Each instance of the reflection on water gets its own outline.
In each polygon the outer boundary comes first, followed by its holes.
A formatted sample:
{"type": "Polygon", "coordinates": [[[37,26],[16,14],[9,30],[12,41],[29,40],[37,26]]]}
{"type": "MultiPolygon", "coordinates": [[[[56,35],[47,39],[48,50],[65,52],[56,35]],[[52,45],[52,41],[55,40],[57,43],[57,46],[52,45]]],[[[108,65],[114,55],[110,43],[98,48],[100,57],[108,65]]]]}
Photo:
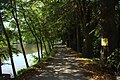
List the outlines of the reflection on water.
{"type": "MultiPolygon", "coordinates": [[[[24,44],[24,49],[25,47],[26,54],[34,53],[38,50],[37,49],[35,44],[24,44]]],[[[14,44],[13,47],[21,51],[22,51],[21,48],[22,47],[18,44],[14,44]]]]}
{"type": "MultiPolygon", "coordinates": [[[[36,45],[32,44],[28,44],[30,45],[24,45],[25,50],[27,54],[26,53],[27,60],[30,66],[34,64],[32,60],[34,59],[33,56],[34,55],[35,56],[39,55],[37,53],[36,45]]],[[[23,55],[22,53],[18,53],[20,54],[15,55],[17,54],[13,54],[13,58],[14,60],[16,71],[17,71],[23,68],[27,68],[26,67],[23,55]]],[[[4,63],[8,63],[10,64],[2,65],[2,68],[3,74],[12,74],[10,75],[14,74],[12,72],[12,66],[10,65],[11,63],[10,58],[6,61],[4,61],[4,63]]],[[[14,45],[14,47],[20,50],[21,50],[21,49],[20,45],[16,44],[18,45],[14,45]]]]}

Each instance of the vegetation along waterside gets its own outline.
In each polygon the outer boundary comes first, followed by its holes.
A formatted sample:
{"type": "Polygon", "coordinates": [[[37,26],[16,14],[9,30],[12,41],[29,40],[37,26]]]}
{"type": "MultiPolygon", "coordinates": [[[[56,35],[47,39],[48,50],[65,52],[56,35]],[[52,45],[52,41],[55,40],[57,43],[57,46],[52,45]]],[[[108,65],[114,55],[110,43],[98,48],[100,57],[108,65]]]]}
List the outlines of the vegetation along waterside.
{"type": "MultiPolygon", "coordinates": [[[[27,55],[27,51],[25,48],[25,44],[35,44],[36,50],[36,56],[34,56],[37,62],[40,62],[45,55],[49,56],[51,52],[55,45],[54,44],[60,45],[59,44],[59,42],[67,47],[72,49],[78,53],[81,53],[82,57],[85,58],[89,58],[99,62],[95,65],[99,66],[98,71],[100,68],[101,72],[103,72],[107,70],[107,72],[112,74],[116,76],[120,76],[120,21],[120,1],[118,0],[0,0],[0,75],[4,74],[2,70],[3,70],[3,64],[6,64],[2,61],[9,58],[11,69],[13,74],[16,79],[17,75],[17,70],[16,63],[13,57],[15,52],[16,54],[20,52],[23,59],[25,63],[24,66],[29,69],[30,66],[29,61],[27,55]],[[16,44],[20,45],[19,49],[18,49],[12,45],[16,45],[16,44]],[[18,50],[20,49],[21,51],[18,50]]],[[[107,78],[103,78],[105,79],[107,80],[107,78]]],[[[87,66],[82,66],[85,67],[87,66]]]]}

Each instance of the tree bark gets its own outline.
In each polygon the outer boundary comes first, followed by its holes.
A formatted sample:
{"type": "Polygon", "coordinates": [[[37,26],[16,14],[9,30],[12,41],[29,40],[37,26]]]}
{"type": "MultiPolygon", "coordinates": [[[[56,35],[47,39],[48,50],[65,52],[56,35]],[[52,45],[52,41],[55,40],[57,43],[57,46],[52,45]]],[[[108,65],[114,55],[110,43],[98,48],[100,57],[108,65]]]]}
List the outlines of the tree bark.
{"type": "Polygon", "coordinates": [[[114,0],[100,0],[101,2],[101,26],[103,30],[102,35],[103,37],[107,37],[108,39],[109,54],[107,55],[109,55],[117,48],[118,36],[118,32],[117,28],[115,24],[115,15],[114,17],[115,11],[115,4],[114,0]]]}
{"type": "MultiPolygon", "coordinates": [[[[15,10],[14,7],[12,10],[12,14],[14,19],[16,23],[16,25],[18,29],[19,39],[22,50],[25,61],[26,65],[26,67],[30,67],[29,66],[26,55],[23,44],[21,32],[20,28],[17,17],[16,6],[16,2],[14,1],[15,10]],[[14,14],[14,12],[15,12],[15,13],[14,14]]],[[[11,1],[11,5],[13,6],[12,1],[12,0],[11,1]]]]}
{"type": "Polygon", "coordinates": [[[52,51],[50,42],[47,40],[48,45],[50,53],[52,51]]]}
{"type": "MultiPolygon", "coordinates": [[[[43,41],[42,37],[39,37],[41,36],[40,27],[39,29],[40,36],[38,36],[36,37],[39,39],[41,51],[41,57],[43,57],[43,50],[42,39],[43,41]]],[[[33,29],[36,36],[37,35],[37,31],[36,33],[35,28],[33,25],[33,29]]],[[[30,18],[32,17],[29,18],[32,23],[34,21],[30,18]]]]}
{"type": "Polygon", "coordinates": [[[36,36],[30,26],[26,19],[25,20],[31,32],[35,39],[36,43],[36,45],[38,53],[38,62],[40,62],[40,53],[38,52],[40,52],[39,48],[39,44],[36,36]]]}
{"type": "Polygon", "coordinates": [[[80,35],[81,39],[80,40],[81,46],[79,47],[83,48],[80,50],[83,52],[83,56],[86,57],[90,57],[88,58],[92,57],[93,47],[92,43],[93,39],[92,41],[94,35],[93,34],[89,34],[94,28],[94,26],[91,26],[90,22],[91,20],[91,8],[89,7],[92,7],[88,4],[90,4],[90,0],[88,1],[84,0],[78,1],[76,0],[76,2],[78,6],[78,12],[81,14],[78,15],[80,19],[79,18],[81,26],[83,30],[82,29],[82,33],[81,31],[82,35],[80,35]],[[82,36],[83,35],[83,38],[82,36]]]}
{"type": "Polygon", "coordinates": [[[23,11],[23,14],[25,21],[29,28],[29,29],[34,37],[36,42],[36,45],[38,53],[38,62],[40,62],[40,53],[38,52],[40,52],[39,48],[39,44],[36,36],[34,32],[30,26],[26,18],[24,11],[25,13],[25,11],[23,7],[21,6],[24,12],[23,11]]]}
{"type": "Polygon", "coordinates": [[[47,55],[49,55],[47,49],[47,47],[45,43],[45,42],[44,38],[42,41],[43,41],[44,48],[47,55]]]}
{"type": "Polygon", "coordinates": [[[13,71],[14,77],[16,77],[16,72],[14,63],[12,55],[12,48],[11,47],[9,38],[5,29],[2,19],[1,12],[0,14],[0,23],[2,27],[7,41],[9,52],[11,62],[13,71]]]}
{"type": "Polygon", "coordinates": [[[118,32],[117,28],[115,24],[115,14],[114,16],[115,12],[115,4],[114,0],[100,0],[100,4],[101,6],[100,11],[101,9],[101,14],[100,19],[101,17],[100,21],[101,19],[101,26],[102,30],[101,35],[103,38],[108,38],[108,46],[104,46],[101,48],[103,48],[101,56],[102,55],[103,55],[103,59],[102,57],[100,58],[104,60],[101,60],[101,63],[105,64],[103,65],[107,64],[107,58],[111,53],[115,51],[115,49],[117,49],[118,36],[118,32]]]}
{"type": "Polygon", "coordinates": [[[2,66],[1,57],[0,60],[0,75],[2,75],[2,66]]]}
{"type": "Polygon", "coordinates": [[[120,35],[119,37],[120,33],[120,7],[119,3],[120,1],[118,0],[116,0],[116,3],[118,7],[118,12],[119,16],[118,21],[119,19],[118,24],[118,52],[120,48],[120,35]]]}

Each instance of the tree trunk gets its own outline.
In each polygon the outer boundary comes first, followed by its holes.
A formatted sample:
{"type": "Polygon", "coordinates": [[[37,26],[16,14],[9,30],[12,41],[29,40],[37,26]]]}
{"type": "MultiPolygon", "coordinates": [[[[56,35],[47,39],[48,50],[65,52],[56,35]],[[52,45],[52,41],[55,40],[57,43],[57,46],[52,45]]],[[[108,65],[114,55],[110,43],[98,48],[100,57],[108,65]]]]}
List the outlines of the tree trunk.
{"type": "Polygon", "coordinates": [[[82,22],[83,32],[82,32],[84,37],[83,40],[83,52],[82,50],[84,57],[88,57],[86,49],[87,49],[86,42],[87,42],[86,38],[87,40],[87,34],[85,30],[86,30],[86,7],[85,6],[86,2],[87,1],[83,0],[81,2],[81,12],[82,22]]]}
{"type": "Polygon", "coordinates": [[[87,55],[85,56],[91,58],[93,57],[92,53],[93,55],[93,40],[94,34],[92,33],[90,34],[91,31],[95,29],[95,26],[92,25],[92,27],[90,23],[91,19],[91,13],[90,6],[88,6],[88,9],[86,15],[87,13],[86,18],[86,24],[88,24],[88,26],[86,26],[84,32],[85,30],[86,35],[85,33],[85,52],[83,52],[87,55]]]}
{"type": "Polygon", "coordinates": [[[80,26],[77,26],[76,32],[77,40],[77,52],[80,52],[80,44],[81,46],[80,41],[80,36],[79,38],[80,34],[79,36],[80,31],[80,27],[79,29],[80,26]]]}
{"type": "Polygon", "coordinates": [[[36,45],[38,53],[38,62],[40,62],[40,53],[38,52],[40,52],[39,48],[39,44],[36,36],[34,32],[30,26],[27,20],[26,19],[25,12],[24,14],[25,11],[23,7],[21,6],[24,12],[23,13],[24,18],[27,25],[28,25],[29,29],[34,37],[36,42],[36,45]]]}
{"type": "MultiPolygon", "coordinates": [[[[0,52],[0,75],[2,75],[2,60],[1,62],[2,56],[0,52]]],[[[2,36],[2,31],[3,29],[1,25],[1,21],[0,23],[0,41],[2,38],[1,34],[2,36]]],[[[1,16],[1,12],[0,14],[1,16]]],[[[1,47],[0,49],[1,51],[1,47]]]]}
{"type": "Polygon", "coordinates": [[[55,41],[50,41],[51,46],[52,50],[54,45],[53,42],[55,41]]]}
{"type": "Polygon", "coordinates": [[[118,36],[118,31],[116,25],[115,26],[115,21],[114,17],[116,16],[114,16],[115,10],[115,4],[114,0],[101,0],[101,21],[102,19],[101,24],[103,31],[102,36],[104,36],[108,38],[108,43],[109,41],[108,45],[109,49],[109,54],[110,54],[117,48],[118,36]]]}
{"type": "Polygon", "coordinates": [[[49,55],[47,49],[47,47],[45,43],[45,42],[44,38],[42,41],[43,41],[44,48],[47,55],[49,55]]]}
{"type": "Polygon", "coordinates": [[[5,29],[2,19],[1,12],[0,14],[0,23],[2,27],[7,41],[9,52],[11,62],[13,71],[14,77],[16,77],[16,72],[14,63],[12,55],[12,48],[11,47],[9,38],[5,29]]]}
{"type": "Polygon", "coordinates": [[[117,49],[118,36],[118,32],[117,28],[115,24],[115,18],[114,20],[115,15],[114,17],[115,8],[115,4],[114,0],[100,0],[101,8],[101,20],[102,34],[101,32],[102,37],[108,38],[108,50],[106,51],[110,50],[108,51],[110,52],[104,52],[105,61],[107,57],[107,56],[111,54],[115,49],[117,49]]]}
{"type": "Polygon", "coordinates": [[[2,66],[1,57],[0,60],[0,75],[2,75],[2,66]]]}
{"type": "Polygon", "coordinates": [[[71,48],[71,43],[72,45],[71,40],[71,34],[72,33],[68,34],[67,39],[67,47],[71,48]]]}
{"type": "MultiPolygon", "coordinates": [[[[18,29],[19,39],[22,50],[25,61],[26,65],[26,67],[30,67],[29,66],[26,55],[23,44],[21,32],[20,28],[17,17],[16,6],[16,2],[14,0],[14,4],[15,8],[13,7],[12,12],[13,17],[16,23],[16,25],[18,29]],[[15,12],[15,13],[14,14],[14,12],[15,12]]],[[[11,6],[13,6],[13,3],[12,5],[12,0],[11,1],[11,6]]]]}
{"type": "MultiPolygon", "coordinates": [[[[35,30],[35,28],[33,28],[35,34],[34,35],[35,39],[37,43],[36,45],[37,45],[38,54],[38,58],[40,62],[40,53],[38,52],[40,52],[39,48],[39,44],[37,39],[41,40],[39,39],[40,38],[36,36],[37,34],[35,30]]],[[[40,40],[40,44],[41,46],[41,42],[40,40]]],[[[42,47],[41,50],[42,51],[42,47]]],[[[42,56],[42,52],[41,53],[42,56]]]]}
{"type": "Polygon", "coordinates": [[[91,17],[91,11],[90,7],[89,3],[90,5],[90,0],[88,1],[83,0],[79,1],[76,0],[78,7],[78,11],[80,12],[79,16],[80,20],[79,18],[80,22],[81,25],[83,29],[84,30],[80,33],[83,33],[84,39],[81,34],[81,41],[80,39],[81,43],[81,46],[82,50],[84,57],[92,57],[93,48],[92,43],[93,39],[92,41],[94,35],[93,34],[89,34],[94,28],[95,27],[90,25],[91,17]],[[83,45],[82,44],[83,42],[83,45]],[[82,47],[83,46],[83,49],[82,47]]]}
{"type": "MultiPolygon", "coordinates": [[[[118,52],[120,48],[120,24],[119,22],[118,31],[118,52]]],[[[120,13],[119,15],[119,21],[120,19],[120,13]]]]}
{"type": "Polygon", "coordinates": [[[35,39],[36,43],[36,45],[38,53],[38,62],[40,62],[40,53],[38,52],[40,52],[39,48],[39,44],[36,36],[32,30],[30,26],[26,20],[27,25],[28,25],[31,32],[35,39]]]}
{"type": "Polygon", "coordinates": [[[41,37],[40,42],[41,54],[41,58],[43,58],[43,47],[42,42],[42,38],[41,37]]]}
{"type": "MultiPolygon", "coordinates": [[[[43,59],[43,48],[42,41],[42,37],[41,37],[37,36],[38,40],[39,38],[40,44],[41,52],[41,56],[43,59]]],[[[33,29],[36,36],[37,34],[35,30],[35,27],[33,25],[33,29]]],[[[30,18],[32,17],[29,18],[32,23],[34,21],[30,18]]],[[[39,30],[40,36],[41,36],[40,27],[39,30]]],[[[28,12],[29,12],[29,11],[28,10],[28,12]]]]}
{"type": "Polygon", "coordinates": [[[83,21],[82,20],[82,11],[81,7],[82,9],[81,5],[81,1],[80,0],[76,0],[75,2],[77,5],[77,13],[76,11],[78,19],[78,23],[76,23],[80,25],[77,26],[77,48],[78,52],[82,52],[83,42],[83,36],[82,38],[83,35],[81,29],[81,25],[83,21]]]}
{"type": "Polygon", "coordinates": [[[47,40],[48,45],[50,53],[52,51],[51,46],[49,41],[47,40]]]}
{"type": "MultiPolygon", "coordinates": [[[[43,47],[42,40],[42,36],[40,28],[39,29],[40,38],[39,38],[41,51],[41,56],[43,59],[43,47]]],[[[39,24],[40,24],[40,23],[39,22],[39,24]]]]}
{"type": "Polygon", "coordinates": [[[116,0],[116,3],[118,7],[118,12],[119,16],[118,21],[119,19],[118,24],[118,52],[120,48],[120,35],[119,37],[120,33],[120,9],[119,0],[116,0]]]}

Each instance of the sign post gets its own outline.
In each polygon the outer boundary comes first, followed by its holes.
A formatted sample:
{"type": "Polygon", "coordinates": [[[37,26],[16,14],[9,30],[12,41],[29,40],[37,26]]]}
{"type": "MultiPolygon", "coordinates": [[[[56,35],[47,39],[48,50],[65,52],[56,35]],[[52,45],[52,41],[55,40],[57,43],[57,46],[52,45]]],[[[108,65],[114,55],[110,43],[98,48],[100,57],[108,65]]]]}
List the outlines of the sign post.
{"type": "Polygon", "coordinates": [[[108,38],[101,38],[101,46],[108,46],[108,38]]]}
{"type": "Polygon", "coordinates": [[[107,61],[108,49],[108,38],[104,37],[106,38],[102,37],[101,40],[101,46],[102,48],[100,54],[101,52],[101,66],[106,66],[107,65],[107,61]]]}

